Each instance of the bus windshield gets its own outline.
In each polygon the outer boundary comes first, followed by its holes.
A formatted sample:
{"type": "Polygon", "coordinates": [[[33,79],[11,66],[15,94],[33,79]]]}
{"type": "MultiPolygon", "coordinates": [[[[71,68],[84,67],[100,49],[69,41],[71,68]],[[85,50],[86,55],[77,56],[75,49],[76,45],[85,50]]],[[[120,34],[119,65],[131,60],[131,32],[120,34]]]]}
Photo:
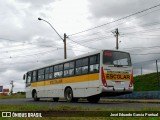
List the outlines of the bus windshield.
{"type": "Polygon", "coordinates": [[[131,61],[129,53],[122,52],[118,51],[104,51],[103,54],[103,64],[109,65],[120,66],[131,66],[131,61]]]}

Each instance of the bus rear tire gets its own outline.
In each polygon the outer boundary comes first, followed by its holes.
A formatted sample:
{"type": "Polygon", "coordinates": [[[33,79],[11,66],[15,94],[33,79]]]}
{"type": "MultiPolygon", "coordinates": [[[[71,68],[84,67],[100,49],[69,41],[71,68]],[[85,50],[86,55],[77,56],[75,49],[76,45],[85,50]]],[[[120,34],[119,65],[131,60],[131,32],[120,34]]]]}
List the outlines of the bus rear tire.
{"type": "Polygon", "coordinates": [[[58,102],[59,100],[59,98],[53,98],[54,103],[55,102],[58,102]]]}
{"type": "Polygon", "coordinates": [[[68,102],[73,102],[74,100],[73,96],[73,92],[71,88],[67,88],[64,93],[65,100],[68,102]]]}
{"type": "Polygon", "coordinates": [[[34,91],[33,96],[34,101],[39,101],[40,99],[41,98],[37,98],[37,92],[35,92],[34,91]]]}
{"type": "Polygon", "coordinates": [[[98,95],[94,96],[91,96],[87,98],[88,102],[93,103],[98,103],[100,99],[100,96],[98,95]]]}

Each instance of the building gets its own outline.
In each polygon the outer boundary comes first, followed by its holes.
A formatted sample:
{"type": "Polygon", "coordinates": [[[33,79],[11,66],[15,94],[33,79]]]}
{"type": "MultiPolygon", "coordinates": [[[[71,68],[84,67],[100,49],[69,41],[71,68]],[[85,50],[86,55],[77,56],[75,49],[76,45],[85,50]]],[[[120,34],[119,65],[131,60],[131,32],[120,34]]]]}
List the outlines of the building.
{"type": "Polygon", "coordinates": [[[3,89],[3,86],[0,86],[0,94],[1,96],[5,96],[9,95],[9,89],[3,89]]]}

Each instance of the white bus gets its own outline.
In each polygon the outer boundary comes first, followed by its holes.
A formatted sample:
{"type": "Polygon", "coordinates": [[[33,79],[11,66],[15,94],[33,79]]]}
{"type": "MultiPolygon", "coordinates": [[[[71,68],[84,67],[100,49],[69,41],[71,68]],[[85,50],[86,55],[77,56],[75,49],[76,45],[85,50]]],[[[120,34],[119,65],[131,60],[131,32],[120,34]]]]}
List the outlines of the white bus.
{"type": "Polygon", "coordinates": [[[26,98],[32,98],[36,101],[38,101],[42,98],[53,98],[53,101],[57,101],[61,98],[65,98],[66,101],[71,102],[77,102],[79,98],[86,98],[90,102],[95,103],[99,101],[101,96],[113,96],[130,93],[133,91],[133,75],[130,54],[126,52],[109,50],[102,50],[90,53],[70,59],[66,59],[44,67],[42,67],[28,71],[24,76],[23,79],[26,80],[26,98]]]}

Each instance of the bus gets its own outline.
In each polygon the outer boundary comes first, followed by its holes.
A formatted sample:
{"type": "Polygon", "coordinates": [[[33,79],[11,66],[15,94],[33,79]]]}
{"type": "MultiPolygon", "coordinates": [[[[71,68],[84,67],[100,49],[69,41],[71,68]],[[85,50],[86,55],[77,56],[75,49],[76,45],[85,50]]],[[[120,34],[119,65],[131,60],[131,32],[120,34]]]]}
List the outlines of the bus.
{"type": "Polygon", "coordinates": [[[42,98],[53,98],[53,101],[57,102],[60,98],[64,98],[68,102],[77,102],[79,98],[87,98],[88,102],[95,103],[99,101],[102,96],[115,96],[130,93],[132,92],[134,87],[133,84],[133,75],[130,54],[126,52],[121,51],[107,50],[101,50],[89,53],[71,59],[67,59],[55,62],[53,64],[31,70],[24,74],[23,78],[26,82],[26,98],[32,98],[36,101],[38,101],[42,98]]]}

